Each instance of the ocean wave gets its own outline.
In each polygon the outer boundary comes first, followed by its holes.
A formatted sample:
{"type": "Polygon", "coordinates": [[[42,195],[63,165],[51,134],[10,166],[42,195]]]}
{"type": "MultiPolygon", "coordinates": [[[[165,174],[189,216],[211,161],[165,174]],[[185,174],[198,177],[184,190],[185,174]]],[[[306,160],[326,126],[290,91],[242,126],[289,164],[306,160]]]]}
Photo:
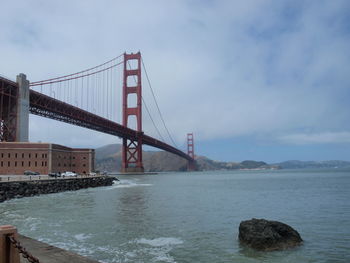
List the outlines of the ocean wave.
{"type": "Polygon", "coordinates": [[[149,245],[155,247],[170,246],[183,244],[183,241],[177,238],[171,237],[161,237],[159,238],[151,239],[147,239],[143,238],[136,240],[136,243],[149,245]]]}
{"type": "Polygon", "coordinates": [[[87,239],[91,238],[92,235],[82,233],[74,235],[74,238],[79,241],[85,241],[87,239]]]}
{"type": "Polygon", "coordinates": [[[143,254],[148,255],[148,257],[151,257],[151,262],[161,262],[176,263],[175,259],[170,255],[170,251],[174,248],[172,247],[183,244],[183,242],[181,239],[173,237],[158,237],[160,238],[150,239],[142,238],[135,240],[136,243],[140,245],[146,245],[146,247],[143,247],[139,252],[143,254]]]}
{"type": "Polygon", "coordinates": [[[105,189],[108,190],[110,190],[118,188],[126,188],[137,187],[152,186],[152,184],[137,183],[137,182],[130,180],[121,180],[119,181],[115,181],[112,186],[111,186],[105,189]]]}

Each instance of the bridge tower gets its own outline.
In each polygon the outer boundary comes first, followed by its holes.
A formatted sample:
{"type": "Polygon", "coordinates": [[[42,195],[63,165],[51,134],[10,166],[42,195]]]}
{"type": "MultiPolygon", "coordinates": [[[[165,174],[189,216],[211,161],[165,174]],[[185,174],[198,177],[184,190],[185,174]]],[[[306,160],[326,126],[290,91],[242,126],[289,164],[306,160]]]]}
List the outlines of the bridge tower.
{"type": "MultiPolygon", "coordinates": [[[[193,133],[188,133],[187,136],[187,152],[190,157],[194,160],[195,157],[194,152],[194,140],[193,133]]],[[[193,171],[196,170],[195,162],[193,161],[189,161],[188,164],[188,169],[189,171],[193,171]]]]}
{"type": "Polygon", "coordinates": [[[29,124],[29,82],[26,78],[25,74],[22,73],[17,76],[17,83],[4,79],[0,79],[0,142],[28,142],[29,124]]]}
{"type": "MultiPolygon", "coordinates": [[[[142,95],[141,72],[141,53],[139,52],[135,54],[128,54],[124,53],[123,96],[123,121],[122,125],[129,128],[129,116],[136,116],[136,128],[137,134],[134,139],[130,139],[123,138],[122,153],[122,165],[121,172],[126,173],[143,173],[144,169],[142,159],[142,138],[143,134],[142,129],[142,95]],[[132,107],[129,107],[128,99],[130,94],[136,94],[136,106],[132,107]],[[136,60],[137,68],[128,69],[128,66],[132,60],[136,60]],[[136,85],[131,85],[132,80],[135,80],[136,85]]],[[[136,63],[132,63],[133,65],[136,63]]]]}

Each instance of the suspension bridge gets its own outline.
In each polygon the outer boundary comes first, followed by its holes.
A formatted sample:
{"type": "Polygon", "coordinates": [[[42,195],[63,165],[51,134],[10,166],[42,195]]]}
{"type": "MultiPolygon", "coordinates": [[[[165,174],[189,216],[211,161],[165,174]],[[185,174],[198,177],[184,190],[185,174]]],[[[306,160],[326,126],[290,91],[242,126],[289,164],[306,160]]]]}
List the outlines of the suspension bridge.
{"type": "Polygon", "coordinates": [[[29,113],[116,136],[122,139],[122,172],[144,172],[142,157],[142,144],[148,145],[177,155],[187,160],[189,170],[193,170],[195,166],[194,155],[193,134],[187,134],[187,154],[178,148],[170,133],[158,104],[140,52],[133,54],[122,54],[100,65],[74,73],[41,81],[29,82],[24,74],[18,74],[16,82],[0,76],[0,142],[23,142],[28,141],[29,119],[29,113]],[[151,98],[153,98],[157,114],[166,136],[163,136],[147,104],[142,92],[142,71],[146,77],[146,82],[150,90],[151,98]],[[151,136],[143,131],[143,110],[147,113],[149,127],[153,126],[155,135],[151,136]]]}

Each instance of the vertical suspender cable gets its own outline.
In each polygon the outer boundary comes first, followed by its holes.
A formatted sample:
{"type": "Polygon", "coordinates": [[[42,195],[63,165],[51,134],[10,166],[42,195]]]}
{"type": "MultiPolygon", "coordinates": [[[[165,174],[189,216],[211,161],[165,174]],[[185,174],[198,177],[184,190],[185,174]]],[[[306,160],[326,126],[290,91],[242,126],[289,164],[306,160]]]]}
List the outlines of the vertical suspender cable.
{"type": "Polygon", "coordinates": [[[151,85],[151,83],[146,70],[142,57],[141,59],[142,65],[145,72],[145,73],[149,87],[150,87],[151,91],[153,97],[157,108],[163,124],[166,130],[168,135],[172,142],[175,147],[178,148],[169,131],[166,125],[163,117],[158,104],[154,94],[153,89],[151,85]]]}

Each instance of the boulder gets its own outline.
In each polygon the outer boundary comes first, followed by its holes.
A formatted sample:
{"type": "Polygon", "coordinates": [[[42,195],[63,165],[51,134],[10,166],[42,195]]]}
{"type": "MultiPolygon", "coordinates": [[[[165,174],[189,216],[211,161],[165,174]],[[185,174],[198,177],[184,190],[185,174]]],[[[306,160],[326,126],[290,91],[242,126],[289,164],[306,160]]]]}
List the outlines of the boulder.
{"type": "Polygon", "coordinates": [[[257,219],[253,218],[253,219],[241,222],[239,228],[239,239],[241,243],[250,247],[254,249],[262,251],[266,251],[281,250],[294,247],[302,244],[303,240],[301,238],[298,232],[288,225],[277,221],[271,221],[263,219],[257,219]]]}

